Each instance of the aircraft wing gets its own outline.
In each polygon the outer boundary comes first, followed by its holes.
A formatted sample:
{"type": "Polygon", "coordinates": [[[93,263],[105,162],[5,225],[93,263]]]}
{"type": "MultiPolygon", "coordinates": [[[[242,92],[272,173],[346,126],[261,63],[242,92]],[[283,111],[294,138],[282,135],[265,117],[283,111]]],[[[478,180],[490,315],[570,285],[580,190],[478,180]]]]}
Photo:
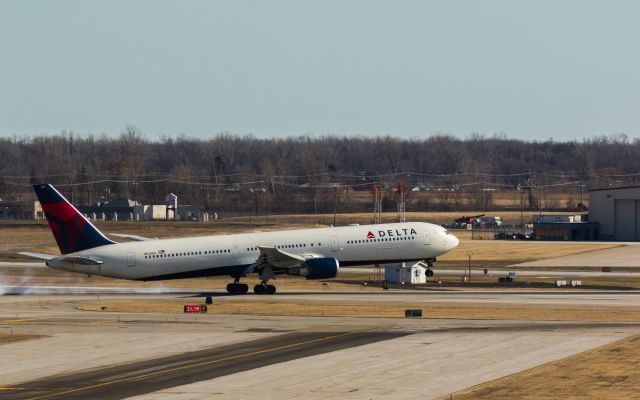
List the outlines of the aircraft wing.
{"type": "Polygon", "coordinates": [[[274,247],[259,246],[260,254],[255,264],[256,268],[260,268],[268,266],[271,266],[276,268],[287,269],[300,266],[306,259],[304,257],[294,254],[288,253],[274,247]]]}

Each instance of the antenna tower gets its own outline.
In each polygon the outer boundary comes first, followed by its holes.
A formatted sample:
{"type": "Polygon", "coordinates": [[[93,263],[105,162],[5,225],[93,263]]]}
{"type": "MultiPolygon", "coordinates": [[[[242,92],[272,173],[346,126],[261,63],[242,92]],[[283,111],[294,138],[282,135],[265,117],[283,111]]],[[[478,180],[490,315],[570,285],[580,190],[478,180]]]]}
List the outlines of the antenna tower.
{"type": "Polygon", "coordinates": [[[405,191],[405,187],[404,180],[400,180],[397,186],[396,194],[396,198],[398,213],[397,222],[406,222],[405,191]]]}
{"type": "Polygon", "coordinates": [[[382,223],[382,197],[381,184],[376,183],[371,187],[371,192],[374,199],[374,216],[372,222],[374,224],[378,224],[382,223]]]}

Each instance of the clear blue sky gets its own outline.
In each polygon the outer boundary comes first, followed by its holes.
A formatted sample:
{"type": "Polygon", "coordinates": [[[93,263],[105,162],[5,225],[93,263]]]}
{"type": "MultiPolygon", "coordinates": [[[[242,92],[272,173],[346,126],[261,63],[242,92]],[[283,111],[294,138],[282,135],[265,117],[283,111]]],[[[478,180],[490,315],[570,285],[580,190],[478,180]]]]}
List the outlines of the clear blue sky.
{"type": "Polygon", "coordinates": [[[208,136],[223,131],[262,137],[310,134],[421,136],[441,132],[463,137],[475,132],[491,135],[500,131],[513,138],[570,139],[622,132],[635,137],[640,131],[640,54],[638,50],[640,2],[634,1],[350,1],[278,1],[86,1],[52,1],[0,0],[0,136],[54,134],[64,129],[80,133],[117,135],[127,125],[136,125],[150,138],[166,135],[208,136]]]}

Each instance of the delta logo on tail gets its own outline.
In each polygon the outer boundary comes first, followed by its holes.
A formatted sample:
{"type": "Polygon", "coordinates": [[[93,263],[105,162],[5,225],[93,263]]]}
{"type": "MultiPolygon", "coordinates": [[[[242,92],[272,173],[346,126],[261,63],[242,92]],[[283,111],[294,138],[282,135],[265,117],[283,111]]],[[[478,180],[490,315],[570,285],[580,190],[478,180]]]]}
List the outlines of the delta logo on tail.
{"type": "Polygon", "coordinates": [[[95,247],[115,243],[105,237],[54,188],[49,184],[35,184],[33,187],[58,245],[59,249],[62,254],[67,254],[88,249],[95,247]]]}

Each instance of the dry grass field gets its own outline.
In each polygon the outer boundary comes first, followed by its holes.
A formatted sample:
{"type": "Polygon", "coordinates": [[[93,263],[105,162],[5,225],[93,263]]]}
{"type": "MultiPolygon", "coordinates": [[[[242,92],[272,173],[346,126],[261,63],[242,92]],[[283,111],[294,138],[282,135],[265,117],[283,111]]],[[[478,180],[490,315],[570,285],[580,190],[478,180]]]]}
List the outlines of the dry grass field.
{"type": "MultiPolygon", "coordinates": [[[[434,209],[448,210],[455,209],[468,209],[476,207],[480,207],[482,194],[466,191],[453,192],[444,190],[430,190],[432,191],[408,192],[406,200],[407,210],[413,210],[428,207],[434,209]]],[[[580,187],[553,190],[548,187],[542,194],[542,202],[538,203],[540,192],[535,192],[534,208],[541,206],[546,214],[548,209],[562,209],[575,210],[579,209],[580,197],[580,187]]],[[[528,205],[528,193],[504,188],[486,194],[487,207],[515,210],[519,210],[528,205]]],[[[350,209],[367,210],[373,203],[371,192],[362,190],[350,192],[349,197],[342,197],[345,202],[344,207],[350,209]]],[[[588,195],[584,194],[582,199],[588,208],[588,195]]],[[[388,199],[393,199],[393,194],[385,193],[388,199]]],[[[504,211],[492,211],[491,213],[500,214],[504,211]]]]}
{"type": "MultiPolygon", "coordinates": [[[[491,216],[500,216],[506,225],[520,224],[521,220],[525,223],[531,222],[533,218],[539,212],[531,211],[498,211],[494,212],[490,211],[431,211],[427,212],[406,212],[406,220],[411,221],[430,222],[438,224],[449,224],[453,223],[455,219],[464,216],[468,216],[484,214],[491,216]]],[[[293,214],[289,215],[255,216],[238,217],[230,218],[221,221],[237,223],[263,225],[268,224],[300,224],[305,225],[312,224],[329,225],[333,224],[334,218],[334,214],[320,214],[316,215],[308,214],[293,214]]],[[[345,213],[336,215],[336,225],[344,225],[352,223],[367,224],[371,223],[373,217],[372,213],[345,213]]],[[[397,222],[397,213],[383,213],[383,223],[397,222]]],[[[573,215],[577,213],[557,212],[544,212],[548,215],[573,215]]]]}
{"type": "Polygon", "coordinates": [[[2,333],[4,334],[0,334],[0,345],[19,341],[28,340],[38,339],[41,338],[46,337],[45,335],[25,334],[8,334],[2,333]]]}
{"type": "Polygon", "coordinates": [[[634,336],[620,341],[566,358],[472,387],[442,398],[441,400],[453,399],[458,400],[496,400],[519,399],[530,400],[553,399],[578,399],[591,400],[614,399],[640,399],[640,336],[634,336]]]}
{"type": "Polygon", "coordinates": [[[459,246],[450,252],[438,258],[439,261],[453,261],[468,260],[469,252],[473,260],[484,260],[489,261],[502,260],[506,260],[512,263],[525,261],[513,261],[516,260],[535,260],[551,258],[568,255],[611,248],[620,246],[616,244],[595,242],[591,243],[558,242],[524,241],[484,240],[472,240],[470,232],[460,231],[455,231],[454,233],[460,240],[459,246]]]}
{"type": "MultiPolygon", "coordinates": [[[[529,321],[577,321],[600,322],[637,322],[640,318],[640,307],[620,307],[570,306],[564,307],[548,306],[479,305],[452,303],[429,303],[419,302],[415,303],[397,302],[372,303],[343,301],[339,302],[321,301],[290,301],[264,298],[259,300],[251,300],[227,298],[216,298],[208,311],[213,314],[235,314],[324,317],[369,317],[373,318],[390,317],[404,317],[404,309],[423,309],[423,318],[448,319],[524,320],[529,321]]],[[[144,312],[166,314],[175,314],[182,313],[184,304],[197,303],[200,299],[189,300],[178,299],[163,301],[151,301],[147,300],[133,301],[128,300],[116,302],[83,305],[79,308],[84,311],[98,311],[122,313],[133,312],[144,312]]]]}

